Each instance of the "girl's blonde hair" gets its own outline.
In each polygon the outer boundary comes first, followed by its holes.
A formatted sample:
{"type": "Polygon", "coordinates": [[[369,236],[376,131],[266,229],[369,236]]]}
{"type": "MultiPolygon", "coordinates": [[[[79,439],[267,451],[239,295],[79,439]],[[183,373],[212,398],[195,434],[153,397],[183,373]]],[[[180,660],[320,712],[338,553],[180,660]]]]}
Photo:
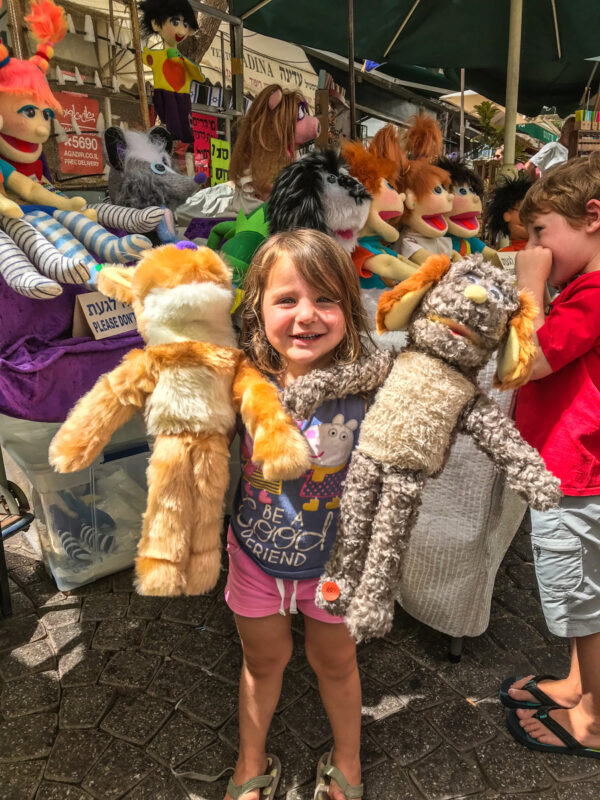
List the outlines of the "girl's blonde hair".
{"type": "Polygon", "coordinates": [[[242,331],[240,345],[256,366],[265,373],[279,375],[285,371],[285,365],[280,355],[267,340],[262,309],[264,297],[271,271],[283,255],[287,256],[293,264],[300,278],[312,287],[339,302],[345,321],[345,335],[333,354],[335,363],[348,364],[367,353],[370,341],[367,319],[362,303],[357,272],[351,259],[341,246],[325,233],[309,229],[280,232],[266,240],[253,257],[246,276],[244,287],[245,293],[241,308],[242,331]]]}

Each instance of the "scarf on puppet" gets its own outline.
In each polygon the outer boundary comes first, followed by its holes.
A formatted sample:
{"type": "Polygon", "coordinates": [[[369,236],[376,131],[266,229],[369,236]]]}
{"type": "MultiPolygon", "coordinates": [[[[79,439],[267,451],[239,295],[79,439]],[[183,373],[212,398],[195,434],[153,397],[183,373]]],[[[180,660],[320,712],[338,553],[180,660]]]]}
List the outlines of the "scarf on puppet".
{"type": "Polygon", "coordinates": [[[235,221],[218,223],[212,230],[207,243],[210,248],[218,249],[233,269],[235,286],[241,289],[248,266],[255,252],[266,236],[284,231],[305,228],[321,231],[332,237],[350,254],[354,250],[359,233],[366,221],[371,198],[364,186],[349,174],[346,164],[334,150],[326,149],[309,153],[283,169],[275,180],[268,201],[247,216],[240,211],[235,221]]]}
{"type": "Polygon", "coordinates": [[[496,244],[501,237],[509,237],[511,243],[506,247],[502,248],[499,252],[512,252],[522,250],[526,246],[528,239],[527,229],[520,220],[519,211],[522,202],[532,183],[526,176],[513,179],[507,179],[495,186],[490,195],[486,211],[487,223],[491,239],[496,244]]]}
{"type": "Polygon", "coordinates": [[[452,209],[447,218],[448,226],[448,234],[452,243],[452,249],[462,257],[474,253],[481,253],[486,260],[501,266],[496,251],[486,245],[478,236],[480,229],[480,219],[482,212],[482,199],[484,192],[484,185],[482,179],[462,161],[443,157],[437,160],[436,164],[450,175],[450,187],[453,197],[452,209]]]}
{"type": "Polygon", "coordinates": [[[191,110],[190,86],[193,80],[203,84],[205,78],[199,66],[183,56],[177,48],[191,33],[199,28],[195,12],[186,0],[143,0],[138,4],[141,14],[140,25],[142,32],[147,36],[159,35],[165,46],[161,49],[152,49],[145,47],[142,52],[142,61],[152,69],[154,86],[153,93],[153,103],[156,114],[174,139],[187,143],[193,143],[193,137],[189,121],[191,110]]]}
{"type": "Polygon", "coordinates": [[[143,410],[148,431],[155,439],[148,469],[148,498],[136,563],[137,587],[140,594],[165,596],[200,594],[211,590],[217,582],[221,567],[220,546],[225,495],[228,485],[229,444],[238,412],[254,441],[253,459],[261,464],[266,480],[297,478],[311,466],[307,444],[294,421],[283,412],[274,384],[260,375],[237,347],[230,312],[232,300],[231,273],[216,253],[187,241],[150,250],[135,269],[105,265],[99,275],[98,288],[110,297],[132,304],[147,348],[131,351],[113,371],[101,377],[93,388],[78,402],[50,444],[50,462],[60,473],[81,470],[98,457],[114,432],[139,410],[143,410]]]}
{"type": "Polygon", "coordinates": [[[144,233],[154,230],[164,216],[164,209],[152,207],[141,210],[128,209],[108,204],[98,204],[79,213],[86,203],[83,198],[69,198],[47,189],[19,172],[13,165],[23,165],[27,172],[41,157],[42,144],[50,137],[52,118],[62,109],[51,91],[45,76],[53,53],[53,46],[64,38],[66,31],[64,11],[50,0],[35,0],[26,19],[38,44],[36,54],[28,60],[12,59],[0,44],[0,170],[3,186],[11,196],[0,195],[0,274],[13,290],[31,299],[50,299],[62,293],[61,284],[85,284],[89,279],[91,270],[99,260],[126,263],[138,257],[151,243],[144,233]],[[108,232],[105,227],[125,230],[132,234],[120,238],[108,232]]]}
{"type": "Polygon", "coordinates": [[[389,158],[397,165],[393,182],[397,190],[406,194],[405,209],[401,221],[403,232],[395,247],[404,257],[417,264],[421,264],[432,254],[446,254],[456,260],[459,256],[453,253],[450,240],[446,236],[448,228],[447,216],[452,210],[452,198],[448,173],[431,163],[432,159],[439,157],[442,145],[441,130],[434,120],[424,115],[417,115],[406,136],[405,150],[399,145],[397,128],[389,124],[376,133],[370,147],[376,155],[389,158]]]}
{"type": "Polygon", "coordinates": [[[321,129],[317,119],[309,114],[306,100],[300,92],[284,90],[281,86],[274,84],[264,88],[253,101],[248,111],[240,121],[237,137],[232,151],[229,170],[229,193],[223,184],[198,192],[177,210],[177,217],[180,224],[200,216],[212,216],[237,215],[240,210],[247,215],[259,207],[269,196],[275,179],[284,167],[294,162],[297,149],[315,139],[321,129]]]}
{"type": "Polygon", "coordinates": [[[344,616],[346,625],[357,640],[384,635],[392,625],[396,592],[402,570],[402,556],[416,521],[424,483],[442,470],[457,432],[466,433],[506,476],[507,483],[536,509],[543,510],[556,506],[560,498],[559,481],[547,471],[539,454],[521,438],[513,423],[477,384],[476,375],[498,348],[497,388],[512,389],[527,381],[536,350],[532,337],[536,308],[527,291],[517,292],[511,275],[483,260],[482,255],[473,255],[455,264],[445,256],[431,256],[411,277],[380,297],[378,313],[378,331],[408,329],[408,347],[399,354],[381,353],[363,363],[313,371],[286,388],[282,401],[292,414],[303,418],[326,399],[380,389],[364,420],[345,482],[335,545],[317,590],[316,604],[334,614],[344,616]]]}

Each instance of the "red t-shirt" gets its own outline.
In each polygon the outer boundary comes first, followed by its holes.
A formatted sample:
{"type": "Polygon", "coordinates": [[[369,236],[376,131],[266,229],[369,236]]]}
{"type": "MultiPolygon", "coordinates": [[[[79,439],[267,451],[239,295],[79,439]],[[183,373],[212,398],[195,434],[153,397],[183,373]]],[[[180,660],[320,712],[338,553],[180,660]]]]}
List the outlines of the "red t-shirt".
{"type": "Polygon", "coordinates": [[[578,276],[554,299],[544,325],[537,332],[541,348],[553,371],[549,376],[528,383],[519,390],[516,411],[516,424],[523,437],[540,452],[548,469],[560,479],[563,493],[567,495],[584,496],[600,494],[600,270],[578,276]]]}

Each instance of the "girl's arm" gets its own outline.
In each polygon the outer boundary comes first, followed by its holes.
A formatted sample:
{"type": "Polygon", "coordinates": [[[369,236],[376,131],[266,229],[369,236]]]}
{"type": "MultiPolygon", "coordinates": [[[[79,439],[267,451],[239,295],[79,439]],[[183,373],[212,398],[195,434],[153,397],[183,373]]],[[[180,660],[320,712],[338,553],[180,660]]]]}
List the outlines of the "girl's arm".
{"type": "Polygon", "coordinates": [[[537,332],[545,323],[545,308],[547,300],[546,291],[546,282],[550,274],[552,263],[552,252],[547,248],[537,246],[517,252],[515,263],[515,267],[518,289],[530,289],[538,308],[538,314],[534,321],[534,332],[533,336],[537,351],[529,380],[536,380],[550,375],[553,371],[540,346],[537,332]]]}
{"type": "Polygon", "coordinates": [[[305,376],[298,378],[283,391],[281,399],[286,410],[296,419],[308,419],[316,409],[327,400],[339,398],[354,394],[370,393],[379,388],[387,377],[392,367],[395,356],[393,351],[377,351],[364,358],[347,365],[336,365],[326,369],[312,371],[305,376]]]}

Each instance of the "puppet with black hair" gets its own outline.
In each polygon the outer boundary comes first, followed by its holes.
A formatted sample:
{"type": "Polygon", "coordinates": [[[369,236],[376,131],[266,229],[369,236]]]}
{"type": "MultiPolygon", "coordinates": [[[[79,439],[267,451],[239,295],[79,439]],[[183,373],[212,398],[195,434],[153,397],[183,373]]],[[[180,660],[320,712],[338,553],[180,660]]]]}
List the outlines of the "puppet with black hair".
{"type": "Polygon", "coordinates": [[[499,252],[509,252],[522,250],[526,246],[528,239],[527,229],[520,220],[519,211],[522,202],[528,190],[532,184],[527,177],[519,177],[515,179],[508,179],[495,187],[490,196],[487,208],[487,223],[490,234],[494,243],[502,236],[509,236],[510,244],[503,248],[499,252]]]}
{"type": "Polygon", "coordinates": [[[234,271],[234,284],[241,289],[249,263],[258,247],[267,236],[284,231],[307,228],[321,231],[331,236],[350,254],[355,248],[359,233],[365,225],[371,203],[371,195],[360,182],[349,174],[346,164],[334,150],[311,152],[283,169],[275,180],[268,200],[247,216],[241,210],[235,222],[225,221],[213,227],[207,243],[213,249],[219,249],[234,271]]]}
{"type": "Polygon", "coordinates": [[[205,79],[199,66],[190,61],[179,53],[178,47],[192,32],[198,30],[198,24],[195,13],[187,0],[143,0],[139,3],[141,30],[147,37],[157,34],[163,39],[164,49],[150,49],[146,46],[142,53],[143,62],[152,69],[154,86],[153,102],[156,113],[173,138],[189,144],[193,141],[189,120],[191,110],[190,85],[192,81],[203,83],[205,79]]]}
{"type": "Polygon", "coordinates": [[[484,192],[484,184],[480,177],[462,161],[442,157],[437,160],[436,164],[450,175],[451,191],[453,196],[452,209],[447,216],[448,226],[447,236],[451,239],[453,251],[464,257],[472,253],[482,253],[486,259],[500,265],[495,251],[486,245],[478,236],[480,229],[480,219],[482,212],[482,200],[484,192]]]}

